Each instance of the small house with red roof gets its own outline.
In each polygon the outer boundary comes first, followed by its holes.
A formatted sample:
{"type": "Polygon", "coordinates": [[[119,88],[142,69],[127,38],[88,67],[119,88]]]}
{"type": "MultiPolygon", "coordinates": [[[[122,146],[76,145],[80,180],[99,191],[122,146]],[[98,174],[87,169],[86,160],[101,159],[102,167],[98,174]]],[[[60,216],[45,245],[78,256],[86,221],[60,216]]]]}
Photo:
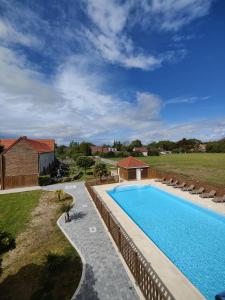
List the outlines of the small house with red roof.
{"type": "Polygon", "coordinates": [[[1,189],[5,189],[19,187],[24,187],[29,186],[38,185],[38,176],[43,174],[47,174],[55,162],[55,141],[52,139],[30,139],[25,136],[15,139],[0,139],[0,145],[4,146],[4,150],[1,154],[0,159],[0,167],[1,189]]]}
{"type": "Polygon", "coordinates": [[[123,159],[117,163],[118,170],[118,174],[120,178],[127,180],[136,180],[147,179],[149,175],[149,165],[139,160],[134,157],[130,156],[124,159],[123,159]]]}

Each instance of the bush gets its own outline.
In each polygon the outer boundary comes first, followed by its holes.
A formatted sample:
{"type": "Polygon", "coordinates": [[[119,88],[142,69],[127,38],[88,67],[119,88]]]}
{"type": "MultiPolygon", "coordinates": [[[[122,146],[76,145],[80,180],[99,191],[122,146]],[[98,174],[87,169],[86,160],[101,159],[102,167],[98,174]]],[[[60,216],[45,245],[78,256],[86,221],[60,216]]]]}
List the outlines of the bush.
{"type": "MultiPolygon", "coordinates": [[[[16,243],[15,240],[11,234],[7,232],[0,229],[0,255],[14,249],[16,247],[16,243]]],[[[0,256],[0,276],[2,272],[2,259],[0,256]]]]}
{"type": "Polygon", "coordinates": [[[45,176],[40,176],[38,177],[38,181],[40,186],[43,186],[51,184],[52,182],[50,175],[43,175],[45,176]]]}
{"type": "Polygon", "coordinates": [[[159,154],[160,154],[158,149],[150,149],[148,152],[148,156],[159,156],[159,154]]]}
{"type": "Polygon", "coordinates": [[[99,162],[100,163],[96,163],[94,167],[94,173],[95,177],[99,177],[100,181],[103,176],[107,176],[108,174],[108,172],[107,167],[105,163],[99,162]]]}
{"type": "Polygon", "coordinates": [[[101,156],[101,157],[106,158],[111,158],[115,157],[115,153],[111,151],[110,151],[106,153],[102,153],[101,156]]]}
{"type": "Polygon", "coordinates": [[[80,156],[77,160],[76,162],[77,166],[84,169],[86,175],[86,170],[92,166],[94,165],[95,161],[94,162],[93,158],[85,156],[80,156]]]}

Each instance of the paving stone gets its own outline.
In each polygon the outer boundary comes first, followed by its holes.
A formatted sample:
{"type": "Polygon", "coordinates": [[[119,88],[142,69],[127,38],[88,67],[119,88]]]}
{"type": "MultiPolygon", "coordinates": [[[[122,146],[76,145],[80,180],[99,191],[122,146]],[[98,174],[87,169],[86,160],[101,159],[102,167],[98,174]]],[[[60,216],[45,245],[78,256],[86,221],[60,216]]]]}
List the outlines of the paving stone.
{"type": "Polygon", "coordinates": [[[83,183],[81,182],[76,183],[76,188],[74,188],[74,184],[65,184],[48,186],[46,189],[66,189],[66,191],[73,195],[75,199],[75,206],[71,211],[72,219],[70,223],[65,223],[63,215],[59,221],[60,225],[70,238],[79,250],[85,260],[86,265],[85,269],[84,280],[77,295],[72,298],[74,300],[103,300],[107,299],[114,300],[134,300],[139,299],[133,284],[129,278],[123,265],[96,211],[93,203],[90,199],[83,183]],[[96,227],[96,232],[91,233],[90,229],[96,227]]]}

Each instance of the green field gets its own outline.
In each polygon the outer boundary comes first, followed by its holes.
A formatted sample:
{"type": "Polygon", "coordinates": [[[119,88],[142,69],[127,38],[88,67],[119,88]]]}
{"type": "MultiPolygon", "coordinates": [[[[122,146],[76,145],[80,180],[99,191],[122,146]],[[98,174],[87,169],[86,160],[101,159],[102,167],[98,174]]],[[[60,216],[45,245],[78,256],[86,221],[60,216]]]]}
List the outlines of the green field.
{"type": "Polygon", "coordinates": [[[137,158],[146,162],[151,166],[156,168],[161,171],[172,172],[184,175],[188,178],[202,181],[214,185],[225,186],[225,153],[193,153],[189,154],[176,154],[156,156],[145,157],[137,158]]]}

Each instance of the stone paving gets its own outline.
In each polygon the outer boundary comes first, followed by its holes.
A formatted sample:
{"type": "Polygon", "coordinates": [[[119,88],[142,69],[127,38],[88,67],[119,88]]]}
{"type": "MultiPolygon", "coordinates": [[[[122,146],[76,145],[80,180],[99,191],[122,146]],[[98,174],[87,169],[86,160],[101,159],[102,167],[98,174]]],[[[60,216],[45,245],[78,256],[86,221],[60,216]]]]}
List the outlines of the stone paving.
{"type": "Polygon", "coordinates": [[[47,186],[46,189],[63,189],[74,196],[75,200],[75,204],[71,212],[72,219],[69,223],[65,223],[63,216],[59,220],[59,224],[67,235],[75,245],[85,260],[85,266],[84,277],[79,290],[72,299],[81,300],[95,300],[99,299],[132,300],[140,299],[135,289],[133,284],[129,278],[125,269],[96,211],[93,204],[88,195],[83,183],[78,183],[47,186]]]}

